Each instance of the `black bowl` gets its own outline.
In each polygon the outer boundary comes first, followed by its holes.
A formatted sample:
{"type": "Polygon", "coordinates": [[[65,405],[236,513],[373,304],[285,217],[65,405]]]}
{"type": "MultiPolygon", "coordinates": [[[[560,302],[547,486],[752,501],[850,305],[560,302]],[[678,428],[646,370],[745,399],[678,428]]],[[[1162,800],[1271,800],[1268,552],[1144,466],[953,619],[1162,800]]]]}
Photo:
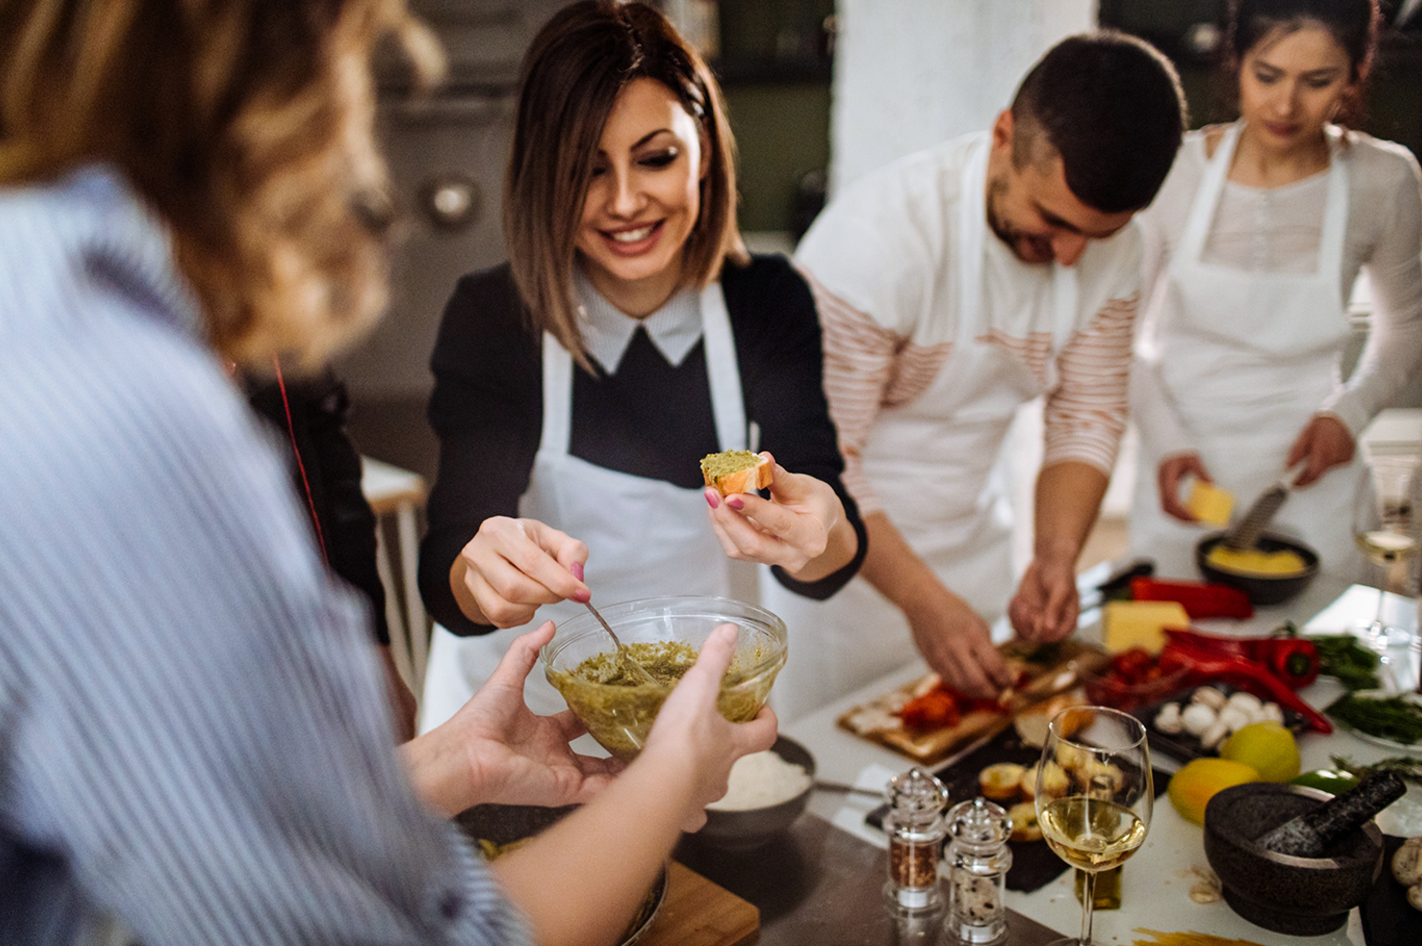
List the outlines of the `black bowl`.
{"type": "Polygon", "coordinates": [[[1254,606],[1264,606],[1282,603],[1301,593],[1318,572],[1319,555],[1311,548],[1296,540],[1272,533],[1261,534],[1255,546],[1266,552],[1289,550],[1297,553],[1304,559],[1305,567],[1301,572],[1281,576],[1259,575],[1247,575],[1218,568],[1207,562],[1208,553],[1222,541],[1225,533],[1217,532],[1206,536],[1196,545],[1195,558],[1197,566],[1206,580],[1227,585],[1243,591],[1254,606]]]}
{"type": "Polygon", "coordinates": [[[1204,824],[1204,847],[1209,864],[1221,880],[1225,901],[1243,918],[1267,929],[1296,936],[1321,936],[1346,924],[1349,910],[1365,901],[1383,865],[1383,835],[1371,821],[1337,841],[1326,858],[1305,858],[1280,854],[1256,844],[1254,840],[1273,828],[1326,802],[1331,797],[1321,791],[1294,785],[1270,783],[1249,783],[1222,789],[1206,805],[1204,824]]]}
{"type": "Polygon", "coordinates": [[[746,850],[759,847],[790,826],[803,812],[813,791],[813,780],[816,770],[814,758],[804,746],[782,734],[770,749],[786,761],[801,766],[811,778],[811,784],[793,798],[764,808],[737,810],[706,809],[707,823],[693,836],[699,840],[725,849],[746,850]]]}

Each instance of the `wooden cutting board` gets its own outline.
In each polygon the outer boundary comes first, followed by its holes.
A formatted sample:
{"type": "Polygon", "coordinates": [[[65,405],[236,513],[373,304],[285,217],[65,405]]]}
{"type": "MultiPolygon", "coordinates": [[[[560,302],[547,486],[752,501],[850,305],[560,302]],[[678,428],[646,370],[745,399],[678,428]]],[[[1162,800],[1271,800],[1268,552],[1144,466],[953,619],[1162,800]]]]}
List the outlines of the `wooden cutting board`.
{"type": "Polygon", "coordinates": [[[1031,677],[1008,701],[1003,711],[977,711],[965,713],[956,726],[921,730],[903,726],[892,713],[937,678],[932,676],[913,681],[846,712],[837,719],[840,726],[862,737],[885,745],[923,764],[935,764],[974,741],[995,735],[1011,724],[1013,716],[1078,685],[1081,672],[1102,670],[1109,662],[1109,657],[1098,649],[1069,638],[1056,644],[1048,660],[1027,659],[1031,655],[1020,643],[1012,642],[1000,646],[1011,672],[1021,668],[1031,677]]]}
{"type": "Polygon", "coordinates": [[[636,946],[750,946],[759,940],[760,923],[759,910],[753,905],[674,860],[669,866],[667,896],[654,919],[636,946]]]}

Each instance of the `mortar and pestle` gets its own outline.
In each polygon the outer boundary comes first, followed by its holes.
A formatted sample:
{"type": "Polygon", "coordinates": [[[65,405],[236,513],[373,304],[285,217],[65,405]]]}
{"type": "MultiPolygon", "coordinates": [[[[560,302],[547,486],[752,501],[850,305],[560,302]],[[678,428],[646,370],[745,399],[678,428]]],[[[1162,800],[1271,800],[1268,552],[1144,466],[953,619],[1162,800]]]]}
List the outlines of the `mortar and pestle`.
{"type": "Polygon", "coordinates": [[[1294,785],[1257,782],[1229,787],[1216,793],[1205,808],[1204,843],[1207,859],[1221,881],[1225,900],[1237,914],[1257,925],[1276,932],[1299,936],[1323,935],[1343,927],[1351,909],[1365,901],[1383,866],[1384,839],[1371,817],[1406,790],[1394,774],[1385,779],[1370,779],[1336,798],[1318,790],[1294,785]],[[1281,853],[1279,849],[1309,854],[1281,853]]]}

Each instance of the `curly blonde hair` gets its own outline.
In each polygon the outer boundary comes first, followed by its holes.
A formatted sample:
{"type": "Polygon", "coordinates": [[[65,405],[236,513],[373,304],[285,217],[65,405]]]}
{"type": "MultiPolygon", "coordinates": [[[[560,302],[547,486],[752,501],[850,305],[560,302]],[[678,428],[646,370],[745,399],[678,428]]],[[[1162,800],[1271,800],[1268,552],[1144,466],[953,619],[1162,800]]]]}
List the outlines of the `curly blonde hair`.
{"type": "Polygon", "coordinates": [[[213,347],[244,366],[266,366],[276,352],[313,365],[359,334],[384,308],[389,280],[385,236],[391,216],[385,168],[373,142],[374,88],[370,59],[378,41],[393,36],[404,48],[419,80],[432,80],[442,64],[437,43],[397,0],[0,0],[0,186],[45,181],[83,163],[104,162],[117,169],[171,228],[177,264],[199,297],[213,347]]]}

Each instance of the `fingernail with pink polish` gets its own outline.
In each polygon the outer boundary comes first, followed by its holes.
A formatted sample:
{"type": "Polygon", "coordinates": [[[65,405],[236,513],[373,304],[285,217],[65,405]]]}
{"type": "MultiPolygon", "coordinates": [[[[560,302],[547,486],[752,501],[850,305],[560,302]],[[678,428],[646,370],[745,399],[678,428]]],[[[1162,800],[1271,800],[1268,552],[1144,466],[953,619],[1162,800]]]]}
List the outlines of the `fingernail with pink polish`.
{"type": "Polygon", "coordinates": [[[727,500],[727,505],[733,509],[739,511],[744,508],[744,501],[738,497],[732,497],[727,500]]]}
{"type": "Polygon", "coordinates": [[[573,594],[573,600],[579,603],[586,603],[590,601],[591,595],[590,590],[582,589],[573,594]]]}
{"type": "Polygon", "coordinates": [[[569,567],[571,573],[579,582],[584,581],[584,567],[583,563],[574,561],[569,567]]]}
{"type": "Polygon", "coordinates": [[[712,489],[707,489],[704,494],[710,508],[714,510],[718,508],[720,504],[720,498],[718,493],[712,489]]]}

